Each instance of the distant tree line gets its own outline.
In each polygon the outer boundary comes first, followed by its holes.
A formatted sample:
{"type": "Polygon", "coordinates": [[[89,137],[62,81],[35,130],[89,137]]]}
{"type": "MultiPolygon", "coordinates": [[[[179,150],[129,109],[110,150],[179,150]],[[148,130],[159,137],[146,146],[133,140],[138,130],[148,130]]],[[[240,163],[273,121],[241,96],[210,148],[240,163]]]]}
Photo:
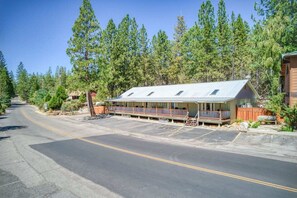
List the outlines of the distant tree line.
{"type": "Polygon", "coordinates": [[[13,81],[13,75],[7,72],[5,61],[1,57],[1,84],[11,82],[10,88],[5,88],[6,92],[0,87],[1,98],[13,96],[13,86],[21,99],[34,103],[33,98],[40,93],[40,98],[51,100],[60,86],[67,91],[78,90],[87,92],[86,100],[90,99],[88,92],[96,90],[98,99],[103,100],[120,95],[124,91],[134,86],[144,86],[214,81],[243,79],[249,76],[258,93],[265,98],[278,93],[281,53],[297,50],[297,0],[262,0],[255,6],[258,16],[252,27],[238,15],[232,14],[228,17],[224,0],[219,0],[218,9],[216,13],[210,0],[203,2],[197,13],[197,20],[194,26],[187,27],[183,16],[178,16],[172,41],[168,39],[168,35],[161,30],[149,40],[145,25],[139,25],[135,18],[126,15],[118,25],[111,19],[108,23],[106,28],[102,29],[95,15],[89,0],[83,0],[79,15],[72,28],[73,34],[68,43],[67,53],[72,63],[72,70],[67,72],[65,67],[58,67],[53,75],[50,68],[46,74],[28,74],[22,63],[19,64],[15,81],[13,81]],[[2,75],[11,80],[4,81],[2,75]]]}
{"type": "Polygon", "coordinates": [[[73,77],[78,82],[73,84],[84,90],[98,90],[99,98],[104,99],[117,96],[124,91],[134,86],[162,85],[167,84],[200,82],[243,79],[249,76],[261,96],[266,97],[278,93],[281,53],[297,50],[297,1],[277,0],[261,0],[255,7],[259,19],[254,19],[254,24],[251,28],[248,23],[242,19],[241,15],[235,15],[233,11],[230,17],[227,14],[224,0],[219,1],[217,14],[210,0],[203,2],[198,12],[196,24],[192,27],[187,27],[183,16],[178,16],[172,41],[168,39],[167,33],[161,30],[149,40],[146,29],[143,25],[139,26],[134,18],[126,15],[117,26],[111,19],[105,29],[101,29],[100,25],[88,0],[84,0],[80,10],[80,14],[73,27],[73,35],[70,39],[67,51],[73,66],[73,77]]]}

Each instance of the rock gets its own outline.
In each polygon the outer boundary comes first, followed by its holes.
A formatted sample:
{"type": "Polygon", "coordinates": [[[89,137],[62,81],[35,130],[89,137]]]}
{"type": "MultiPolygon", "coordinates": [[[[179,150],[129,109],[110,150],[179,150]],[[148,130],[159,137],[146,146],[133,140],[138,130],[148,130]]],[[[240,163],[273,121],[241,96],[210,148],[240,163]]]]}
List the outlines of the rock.
{"type": "Polygon", "coordinates": [[[242,132],[247,132],[248,130],[248,126],[250,125],[246,122],[241,122],[243,123],[240,123],[239,127],[239,131],[242,132]]]}

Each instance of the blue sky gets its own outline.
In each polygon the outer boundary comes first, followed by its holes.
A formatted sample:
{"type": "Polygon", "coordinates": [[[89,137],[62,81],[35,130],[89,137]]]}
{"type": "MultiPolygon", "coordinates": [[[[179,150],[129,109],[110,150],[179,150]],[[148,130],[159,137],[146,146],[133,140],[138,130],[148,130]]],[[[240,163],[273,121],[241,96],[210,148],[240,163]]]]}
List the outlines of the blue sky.
{"type": "MultiPolygon", "coordinates": [[[[29,72],[45,73],[50,66],[53,72],[57,66],[66,66],[68,70],[72,68],[68,56],[66,55],[67,41],[72,35],[71,28],[79,14],[79,10],[82,0],[0,0],[0,49],[4,55],[7,63],[8,69],[15,73],[17,66],[21,60],[29,72]]],[[[187,26],[190,27],[197,21],[197,14],[203,0],[118,0],[91,0],[91,3],[102,28],[106,27],[108,20],[112,18],[117,25],[126,14],[135,17],[139,25],[144,24],[148,32],[150,38],[161,29],[165,30],[170,39],[173,37],[174,27],[176,23],[178,15],[184,15],[187,26]]],[[[255,14],[253,7],[256,0],[225,0],[228,14],[230,15],[233,10],[235,14],[239,14],[252,25],[251,14],[255,14]]],[[[211,0],[217,11],[218,0],[211,0]]]]}

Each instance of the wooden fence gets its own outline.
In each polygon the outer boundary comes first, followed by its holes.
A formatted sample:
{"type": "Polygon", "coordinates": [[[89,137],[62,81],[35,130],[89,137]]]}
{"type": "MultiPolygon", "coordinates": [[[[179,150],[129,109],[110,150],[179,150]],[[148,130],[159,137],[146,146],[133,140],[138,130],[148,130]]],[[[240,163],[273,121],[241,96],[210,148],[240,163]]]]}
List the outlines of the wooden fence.
{"type": "Polygon", "coordinates": [[[254,108],[237,108],[237,113],[236,111],[237,119],[245,120],[243,121],[248,121],[252,120],[253,121],[257,121],[258,116],[263,115],[271,115],[271,112],[270,112],[263,108],[256,108],[252,107],[254,108]]]}

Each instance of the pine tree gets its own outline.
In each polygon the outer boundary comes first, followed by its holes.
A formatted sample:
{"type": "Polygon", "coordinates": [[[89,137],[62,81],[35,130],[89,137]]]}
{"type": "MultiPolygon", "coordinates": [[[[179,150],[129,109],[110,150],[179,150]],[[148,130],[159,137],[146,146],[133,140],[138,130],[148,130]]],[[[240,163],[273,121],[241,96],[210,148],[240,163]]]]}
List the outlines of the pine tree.
{"type": "Polygon", "coordinates": [[[112,54],[115,42],[116,41],[114,41],[117,30],[116,26],[113,21],[114,20],[110,19],[106,28],[106,29],[102,31],[102,35],[100,39],[100,44],[99,49],[100,53],[99,60],[100,69],[99,74],[99,79],[98,83],[99,89],[98,97],[102,99],[110,98],[114,96],[114,73],[114,66],[113,64],[114,62],[112,58],[112,54]]]}
{"type": "Polygon", "coordinates": [[[29,98],[29,89],[30,91],[29,79],[27,71],[24,67],[23,63],[21,61],[17,69],[17,84],[16,88],[19,97],[23,100],[27,102],[29,98]]]}
{"type": "Polygon", "coordinates": [[[233,49],[233,60],[234,68],[231,70],[234,72],[233,77],[234,75],[234,79],[244,79],[248,74],[249,76],[249,60],[250,62],[247,40],[248,42],[248,33],[249,31],[246,25],[241,16],[240,14],[233,23],[233,35],[232,39],[233,49]]]}
{"type": "Polygon", "coordinates": [[[83,4],[80,8],[80,12],[79,16],[75,22],[72,29],[73,35],[68,42],[67,53],[73,66],[73,76],[76,80],[77,86],[81,91],[86,91],[86,95],[88,100],[88,105],[90,112],[91,116],[95,116],[95,114],[92,99],[90,95],[90,92],[92,88],[92,84],[98,76],[99,68],[97,64],[99,40],[100,40],[100,32],[101,32],[99,23],[95,15],[89,0],[83,0],[83,4]]]}
{"type": "Polygon", "coordinates": [[[134,17],[131,21],[129,35],[129,61],[128,75],[129,87],[139,86],[137,85],[141,82],[140,69],[141,68],[139,63],[140,59],[139,37],[138,25],[134,17]]]}
{"type": "Polygon", "coordinates": [[[128,79],[128,75],[127,75],[129,67],[129,35],[130,19],[129,15],[126,15],[121,22],[118,27],[117,33],[115,37],[115,42],[114,47],[112,50],[112,57],[114,69],[114,77],[115,95],[119,95],[124,91],[130,88],[130,84],[128,79]]]}
{"type": "Polygon", "coordinates": [[[12,96],[13,89],[11,80],[6,66],[6,62],[3,55],[1,51],[0,52],[0,114],[4,113],[6,108],[9,106],[10,106],[10,99],[12,96]]]}
{"type": "Polygon", "coordinates": [[[218,63],[218,57],[216,39],[216,30],[215,23],[214,8],[210,0],[207,0],[206,2],[202,4],[198,13],[198,23],[200,27],[201,31],[202,39],[202,43],[203,53],[201,57],[201,63],[203,63],[197,66],[201,68],[200,70],[204,73],[204,75],[201,80],[206,81],[214,81],[222,78],[222,74],[219,71],[217,61],[218,63]]]}
{"type": "Polygon", "coordinates": [[[51,67],[49,67],[48,71],[41,77],[43,77],[42,82],[42,88],[48,91],[53,93],[55,90],[55,81],[54,77],[52,73],[51,67]]]}
{"type": "Polygon", "coordinates": [[[140,75],[141,79],[140,81],[140,85],[143,86],[153,85],[154,73],[153,65],[152,65],[150,57],[151,50],[150,50],[148,37],[146,29],[144,25],[142,25],[142,26],[139,33],[140,59],[139,61],[140,65],[140,75]]]}
{"type": "Polygon", "coordinates": [[[29,75],[28,86],[29,84],[29,99],[31,99],[34,95],[34,93],[40,89],[40,84],[37,74],[36,76],[34,72],[32,75],[29,75]]]}
{"type": "Polygon", "coordinates": [[[219,2],[218,11],[218,21],[217,30],[218,46],[219,62],[218,60],[219,72],[225,75],[222,76],[222,80],[226,80],[231,79],[232,73],[232,63],[231,59],[232,55],[232,48],[230,36],[231,35],[231,31],[229,26],[228,17],[226,13],[226,9],[224,0],[220,0],[219,2]]]}
{"type": "Polygon", "coordinates": [[[66,80],[67,82],[67,74],[66,67],[61,66],[57,66],[56,68],[55,77],[55,87],[61,86],[66,87],[67,83],[66,80]]]}
{"type": "Polygon", "coordinates": [[[158,85],[162,85],[167,84],[169,83],[168,72],[168,68],[170,65],[172,56],[171,45],[165,32],[160,30],[157,35],[156,37],[154,34],[152,41],[152,57],[154,66],[155,74],[155,83],[158,85]]]}
{"type": "Polygon", "coordinates": [[[174,39],[172,49],[173,56],[172,58],[172,62],[169,68],[168,67],[168,72],[169,82],[172,84],[180,83],[185,81],[185,70],[182,63],[183,62],[182,45],[182,41],[183,37],[186,32],[187,28],[183,16],[178,16],[177,19],[177,25],[175,26],[174,39]]]}
{"type": "Polygon", "coordinates": [[[183,37],[182,42],[183,63],[185,71],[184,70],[186,77],[185,81],[190,83],[197,82],[202,82],[205,74],[202,70],[203,68],[199,66],[202,65],[202,61],[201,57],[204,55],[204,50],[202,44],[202,34],[200,29],[198,25],[196,24],[188,30],[183,37]]]}

